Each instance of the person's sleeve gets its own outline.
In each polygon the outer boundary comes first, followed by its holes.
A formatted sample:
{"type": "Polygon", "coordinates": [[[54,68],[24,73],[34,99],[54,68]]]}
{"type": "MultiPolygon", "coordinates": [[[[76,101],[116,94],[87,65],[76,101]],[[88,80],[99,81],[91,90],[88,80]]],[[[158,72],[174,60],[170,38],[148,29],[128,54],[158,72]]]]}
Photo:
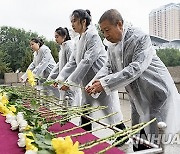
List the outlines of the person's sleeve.
{"type": "Polygon", "coordinates": [[[69,60],[60,72],[56,79],[54,80],[59,81],[63,81],[64,82],[72,73],[75,69],[77,65],[76,64],[75,58],[74,55],[75,57],[74,53],[72,53],[69,59],[69,60]]]}
{"type": "Polygon", "coordinates": [[[47,80],[56,79],[59,73],[59,61],[54,67],[50,73],[47,79],[47,80]]]}
{"type": "MultiPolygon", "coordinates": [[[[106,93],[109,94],[111,91],[116,90],[120,87],[123,86],[123,87],[129,84],[138,78],[148,67],[152,61],[153,53],[154,55],[154,50],[152,47],[151,42],[149,36],[143,36],[145,37],[140,37],[142,38],[136,41],[138,42],[134,42],[137,44],[135,48],[132,47],[132,50],[134,50],[133,59],[132,57],[132,62],[121,71],[118,72],[113,74],[108,75],[100,79],[101,84],[103,87],[106,93]]],[[[124,52],[126,52],[125,50],[124,52]]]]}
{"type": "Polygon", "coordinates": [[[86,50],[83,57],[80,62],[77,66],[73,73],[69,76],[68,81],[68,83],[72,84],[76,83],[74,84],[79,84],[84,78],[89,70],[92,66],[94,62],[98,59],[100,51],[101,49],[102,51],[102,47],[98,44],[101,43],[98,41],[100,41],[97,35],[94,35],[88,39],[86,43],[86,50]]]}
{"type": "Polygon", "coordinates": [[[106,62],[103,66],[98,72],[95,76],[94,78],[97,79],[99,79],[108,75],[108,73],[109,75],[111,71],[110,68],[111,70],[109,62],[106,62]]]}
{"type": "Polygon", "coordinates": [[[44,49],[42,53],[43,55],[42,54],[43,57],[41,61],[35,68],[33,71],[33,73],[37,76],[38,76],[46,69],[49,64],[50,61],[52,57],[51,53],[49,49],[45,49],[45,51],[44,49]]]}

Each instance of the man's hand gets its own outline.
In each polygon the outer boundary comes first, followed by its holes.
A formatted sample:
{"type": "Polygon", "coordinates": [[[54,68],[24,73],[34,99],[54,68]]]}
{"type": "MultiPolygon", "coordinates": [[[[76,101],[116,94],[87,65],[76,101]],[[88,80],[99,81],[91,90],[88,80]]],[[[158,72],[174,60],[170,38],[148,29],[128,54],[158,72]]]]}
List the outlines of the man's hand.
{"type": "Polygon", "coordinates": [[[54,88],[57,88],[58,86],[58,82],[54,82],[53,85],[54,88]]]}
{"type": "Polygon", "coordinates": [[[69,90],[69,87],[65,85],[64,85],[59,89],[65,91],[69,90]]]}
{"type": "Polygon", "coordinates": [[[99,80],[95,80],[92,84],[92,86],[89,86],[85,89],[89,95],[99,93],[103,91],[104,90],[99,80]]]}
{"type": "Polygon", "coordinates": [[[21,80],[19,81],[24,83],[28,81],[28,80],[27,78],[24,82],[23,78],[18,79],[21,80]]]}

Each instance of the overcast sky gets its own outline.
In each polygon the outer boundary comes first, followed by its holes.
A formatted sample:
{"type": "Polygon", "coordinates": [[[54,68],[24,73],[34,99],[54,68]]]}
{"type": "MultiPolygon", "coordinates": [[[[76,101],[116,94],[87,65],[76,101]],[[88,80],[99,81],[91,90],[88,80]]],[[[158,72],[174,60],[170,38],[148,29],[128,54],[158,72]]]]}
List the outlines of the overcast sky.
{"type": "Polygon", "coordinates": [[[118,10],[122,15],[125,20],[133,24],[134,26],[139,27],[144,31],[148,33],[149,24],[148,21],[149,13],[154,9],[158,8],[163,5],[171,3],[179,3],[179,0],[0,0],[0,26],[11,26],[17,28],[22,28],[27,31],[37,32],[39,35],[43,35],[49,40],[54,40],[54,31],[58,26],[71,28],[70,19],[70,15],[74,9],[89,9],[91,12],[93,20],[92,20],[95,25],[101,16],[106,10],[114,8],[118,10]]]}

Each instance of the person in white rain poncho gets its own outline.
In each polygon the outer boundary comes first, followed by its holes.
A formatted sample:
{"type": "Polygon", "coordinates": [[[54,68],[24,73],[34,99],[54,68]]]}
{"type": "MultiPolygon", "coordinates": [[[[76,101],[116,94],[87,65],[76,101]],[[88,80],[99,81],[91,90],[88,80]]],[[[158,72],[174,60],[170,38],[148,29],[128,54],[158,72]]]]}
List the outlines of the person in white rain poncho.
{"type": "MultiPolygon", "coordinates": [[[[101,40],[95,27],[91,25],[90,26],[91,20],[89,14],[84,10],[79,9],[74,11],[73,12],[71,18],[72,28],[73,28],[75,32],[79,33],[80,35],[78,42],[74,51],[71,56],[69,61],[58,75],[57,80],[64,81],[65,81],[70,84],[75,85],[80,85],[83,87],[87,86],[89,83],[94,77],[96,73],[100,70],[107,60],[107,53],[105,50],[101,40]]],[[[102,110],[103,114],[105,115],[109,114],[113,112],[117,112],[117,114],[112,116],[107,119],[107,122],[111,124],[119,123],[123,118],[122,115],[117,91],[112,92],[110,95],[106,95],[104,92],[96,99],[91,96],[88,95],[84,89],[82,89],[82,104],[90,104],[91,106],[98,105],[103,106],[107,106],[108,108],[104,110],[102,110]]],[[[64,90],[71,88],[73,89],[73,86],[68,87],[66,86],[62,86],[61,89],[64,90]]],[[[84,129],[89,130],[92,128],[89,124],[87,127],[83,127],[84,129]]],[[[82,124],[87,123],[85,122],[89,121],[84,118],[82,118],[82,124]]],[[[122,129],[124,128],[124,124],[116,126],[122,129]]]]}
{"type": "MultiPolygon", "coordinates": [[[[44,94],[48,94],[52,91],[56,97],[59,97],[59,93],[58,90],[52,87],[48,86],[42,86],[42,84],[49,75],[51,71],[56,64],[52,55],[51,54],[51,50],[45,45],[44,44],[43,40],[39,38],[32,38],[30,42],[30,46],[33,51],[34,51],[33,55],[34,55],[33,61],[29,66],[27,69],[27,70],[31,70],[36,77],[40,77],[43,78],[42,80],[38,81],[38,85],[37,87],[38,89],[46,91],[44,94]]],[[[26,82],[27,80],[27,72],[20,78],[22,82],[26,82]]]]}
{"type": "MultiPolygon", "coordinates": [[[[59,73],[65,65],[69,60],[69,58],[71,54],[74,49],[74,41],[72,41],[70,35],[68,30],[69,29],[60,27],[55,30],[55,38],[56,42],[60,45],[59,56],[59,61],[53,69],[50,74],[47,80],[56,79],[59,73]]],[[[60,100],[64,100],[67,95],[69,98],[70,105],[80,105],[81,92],[79,87],[76,92],[74,92],[70,90],[68,90],[65,92],[61,90],[60,93],[60,100]]]]}
{"type": "MultiPolygon", "coordinates": [[[[108,94],[113,91],[121,87],[125,87],[128,94],[132,109],[132,125],[142,122],[147,122],[154,118],[157,118],[157,122],[164,122],[167,124],[166,133],[177,133],[180,129],[180,120],[178,119],[180,115],[179,108],[180,110],[180,97],[172,78],[164,64],[156,54],[156,52],[151,43],[150,37],[138,29],[125,25],[122,18],[120,14],[117,10],[112,9],[105,12],[101,17],[99,21],[100,27],[106,39],[114,44],[108,47],[109,60],[109,64],[112,70],[112,74],[104,76],[107,70],[106,66],[101,69],[98,73],[102,78],[98,80],[90,87],[87,90],[89,94],[96,93],[100,92],[104,90],[108,94]]],[[[146,128],[144,133],[149,134],[158,134],[158,129],[156,122],[146,128]]]]}

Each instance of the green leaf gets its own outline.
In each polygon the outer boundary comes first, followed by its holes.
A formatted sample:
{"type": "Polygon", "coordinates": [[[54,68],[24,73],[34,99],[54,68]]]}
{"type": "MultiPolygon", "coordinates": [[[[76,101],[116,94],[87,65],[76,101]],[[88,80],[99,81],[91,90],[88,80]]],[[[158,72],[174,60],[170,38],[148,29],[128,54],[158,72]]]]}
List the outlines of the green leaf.
{"type": "Polygon", "coordinates": [[[39,110],[40,105],[35,99],[31,99],[31,106],[32,108],[37,110],[38,108],[39,110]]]}
{"type": "Polygon", "coordinates": [[[50,150],[41,150],[36,153],[38,154],[55,154],[55,152],[50,150]]]}

